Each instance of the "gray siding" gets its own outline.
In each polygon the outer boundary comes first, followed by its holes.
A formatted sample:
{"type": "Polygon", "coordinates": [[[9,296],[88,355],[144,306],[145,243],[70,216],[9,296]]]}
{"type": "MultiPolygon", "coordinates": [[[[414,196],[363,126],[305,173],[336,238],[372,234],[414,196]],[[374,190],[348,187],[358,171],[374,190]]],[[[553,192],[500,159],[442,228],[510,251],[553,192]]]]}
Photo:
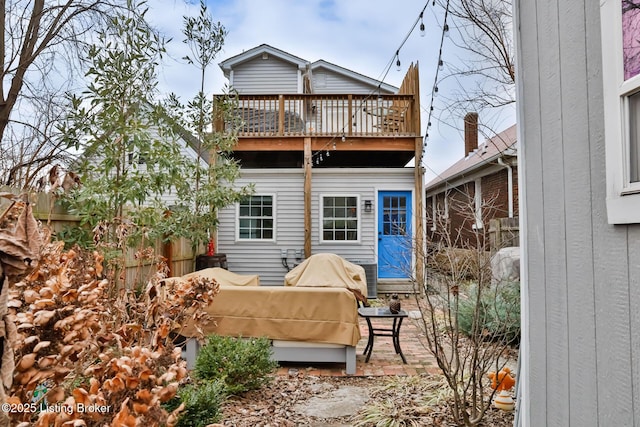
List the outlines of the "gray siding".
{"type": "MultiPolygon", "coordinates": [[[[367,94],[371,93],[376,89],[375,86],[369,85],[365,83],[334,72],[324,68],[318,68],[313,71],[313,87],[314,93],[321,94],[325,93],[332,94],[344,93],[359,94],[367,94]]],[[[383,90],[382,93],[385,94],[388,92],[383,90]]]]}
{"type": "Polygon", "coordinates": [[[298,66],[271,56],[267,60],[258,57],[238,65],[233,69],[233,80],[232,85],[240,94],[273,94],[298,93],[298,66]]]}
{"type": "MultiPolygon", "coordinates": [[[[377,190],[413,190],[413,168],[401,169],[314,169],[312,185],[312,253],[332,252],[351,260],[368,261],[376,258],[377,249],[376,212],[375,207],[377,190]],[[360,196],[360,208],[361,234],[359,243],[320,243],[319,229],[320,221],[319,207],[321,194],[355,194],[360,196]],[[371,213],[363,212],[364,200],[372,200],[375,210],[371,213]]],[[[255,183],[255,194],[275,194],[276,202],[276,242],[236,241],[236,206],[231,206],[220,211],[220,221],[218,233],[218,251],[227,254],[229,270],[242,274],[259,274],[263,285],[282,285],[286,271],[280,262],[280,249],[300,250],[304,249],[304,178],[302,169],[243,169],[241,178],[235,182],[239,185],[255,183]]]]}
{"type": "Polygon", "coordinates": [[[516,0],[515,12],[519,55],[518,70],[521,194],[524,259],[523,301],[524,333],[523,351],[525,391],[521,402],[525,410],[520,424],[530,426],[640,426],[640,292],[639,288],[640,226],[612,226],[607,224],[605,183],[604,124],[602,96],[599,3],[594,1],[566,0],[539,2],[516,0]]]}
{"type": "Polygon", "coordinates": [[[236,226],[237,216],[236,205],[220,210],[218,236],[218,251],[227,254],[228,266],[229,270],[241,274],[259,274],[262,284],[282,284],[286,269],[281,265],[280,249],[304,249],[304,229],[298,225],[302,223],[303,213],[303,186],[304,178],[302,169],[298,170],[248,170],[244,169],[236,184],[241,185],[255,183],[255,195],[268,194],[275,195],[276,210],[275,214],[276,240],[267,242],[247,241],[236,241],[236,226]]]}

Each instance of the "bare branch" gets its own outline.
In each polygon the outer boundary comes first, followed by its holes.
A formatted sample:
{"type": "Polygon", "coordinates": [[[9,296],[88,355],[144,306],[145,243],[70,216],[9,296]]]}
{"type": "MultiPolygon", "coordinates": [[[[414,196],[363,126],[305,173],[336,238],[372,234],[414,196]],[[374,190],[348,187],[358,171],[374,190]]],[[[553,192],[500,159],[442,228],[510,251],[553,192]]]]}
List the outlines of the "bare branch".
{"type": "Polygon", "coordinates": [[[56,128],[50,124],[60,116],[44,104],[43,100],[53,103],[58,111],[63,104],[66,92],[78,84],[84,74],[82,68],[85,55],[85,47],[116,11],[128,6],[126,0],[1,0],[3,5],[1,16],[0,54],[3,61],[0,71],[0,152],[3,156],[0,162],[0,170],[6,183],[23,187],[28,186],[33,179],[35,173],[53,161],[67,157],[62,144],[55,143],[56,128]]]}
{"type": "Polygon", "coordinates": [[[416,283],[416,288],[425,290],[425,295],[415,297],[421,312],[421,326],[428,349],[434,356],[438,366],[452,391],[453,403],[450,408],[459,425],[476,426],[481,424],[486,412],[490,408],[495,392],[488,386],[487,373],[494,369],[496,373],[505,366],[512,348],[514,335],[519,336],[519,302],[518,285],[511,282],[493,280],[488,250],[488,227],[473,226],[479,222],[488,223],[488,218],[493,216],[497,208],[496,196],[485,197],[482,201],[482,216],[478,217],[473,194],[458,186],[450,191],[448,206],[436,205],[427,219],[431,227],[432,237],[424,254],[426,270],[420,277],[427,277],[428,283],[416,283]]]}
{"type": "Polygon", "coordinates": [[[497,110],[515,103],[515,57],[514,53],[511,2],[506,0],[449,0],[448,5],[448,19],[451,30],[457,32],[456,36],[452,35],[450,41],[459,54],[457,59],[445,60],[446,66],[441,81],[450,78],[455,78],[459,89],[446,99],[448,115],[440,121],[462,116],[469,111],[476,111],[482,114],[485,110],[497,110]]]}

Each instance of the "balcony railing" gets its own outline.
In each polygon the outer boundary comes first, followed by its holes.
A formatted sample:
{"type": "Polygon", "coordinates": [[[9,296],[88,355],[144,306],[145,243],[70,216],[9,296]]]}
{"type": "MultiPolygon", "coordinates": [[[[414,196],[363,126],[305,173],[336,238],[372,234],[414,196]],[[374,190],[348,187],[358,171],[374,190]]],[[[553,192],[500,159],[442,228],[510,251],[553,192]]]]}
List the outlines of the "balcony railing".
{"type": "Polygon", "coordinates": [[[414,120],[414,97],[410,95],[307,94],[287,94],[283,95],[238,95],[239,102],[235,112],[237,120],[236,126],[240,137],[330,136],[361,137],[387,136],[391,137],[404,136],[417,136],[419,132],[414,120]]]}

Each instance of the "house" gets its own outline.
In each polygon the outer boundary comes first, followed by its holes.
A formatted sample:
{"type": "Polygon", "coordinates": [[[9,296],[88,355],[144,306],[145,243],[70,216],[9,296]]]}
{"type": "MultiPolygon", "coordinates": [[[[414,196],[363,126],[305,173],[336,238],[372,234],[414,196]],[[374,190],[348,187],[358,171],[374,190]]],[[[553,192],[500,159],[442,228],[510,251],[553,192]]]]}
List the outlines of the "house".
{"type": "MultiPolygon", "coordinates": [[[[236,113],[242,120],[233,157],[241,163],[241,177],[235,182],[240,185],[255,184],[255,194],[235,206],[220,210],[216,250],[226,254],[229,269],[242,274],[260,274],[262,284],[281,285],[288,269],[314,253],[331,252],[365,266],[370,284],[410,287],[409,280],[422,261],[414,255],[413,246],[422,244],[423,177],[421,168],[406,167],[408,162],[421,154],[418,65],[411,66],[401,87],[397,88],[323,60],[311,62],[264,44],[225,60],[219,64],[230,84],[239,94],[236,113]]],[[[217,130],[225,125],[217,122],[217,130]]]]}
{"type": "Polygon", "coordinates": [[[518,207],[518,184],[516,134],[516,126],[514,125],[494,136],[478,146],[478,113],[468,113],[464,118],[465,156],[425,185],[426,194],[427,235],[430,241],[438,241],[446,234],[454,238],[459,247],[476,247],[476,230],[485,229],[483,233],[478,233],[481,245],[487,247],[509,244],[518,244],[516,235],[516,242],[483,242],[489,228],[491,219],[508,219],[517,225],[518,207]]]}
{"type": "Polygon", "coordinates": [[[522,336],[518,426],[640,426],[640,209],[640,186],[637,130],[638,56],[638,0],[571,0],[540,2],[517,0],[514,5],[516,44],[518,49],[517,78],[521,242],[522,254],[522,336]]]}

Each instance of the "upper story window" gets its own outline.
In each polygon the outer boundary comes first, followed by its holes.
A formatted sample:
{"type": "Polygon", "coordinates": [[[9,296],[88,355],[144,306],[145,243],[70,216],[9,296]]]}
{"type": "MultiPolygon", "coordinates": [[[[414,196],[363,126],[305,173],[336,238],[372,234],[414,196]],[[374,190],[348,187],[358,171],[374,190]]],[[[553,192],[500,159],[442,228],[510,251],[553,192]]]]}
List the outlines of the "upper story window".
{"type": "Polygon", "coordinates": [[[325,242],[330,241],[358,242],[359,238],[359,197],[355,195],[324,195],[321,196],[322,206],[322,215],[321,219],[322,223],[321,241],[325,242]]]}
{"type": "Polygon", "coordinates": [[[274,240],[274,195],[254,195],[244,198],[238,205],[238,214],[237,235],[239,240],[274,240]]]}
{"type": "Polygon", "coordinates": [[[607,192],[607,211],[609,224],[640,223],[640,0],[601,0],[601,21],[605,134],[607,192]]]}

